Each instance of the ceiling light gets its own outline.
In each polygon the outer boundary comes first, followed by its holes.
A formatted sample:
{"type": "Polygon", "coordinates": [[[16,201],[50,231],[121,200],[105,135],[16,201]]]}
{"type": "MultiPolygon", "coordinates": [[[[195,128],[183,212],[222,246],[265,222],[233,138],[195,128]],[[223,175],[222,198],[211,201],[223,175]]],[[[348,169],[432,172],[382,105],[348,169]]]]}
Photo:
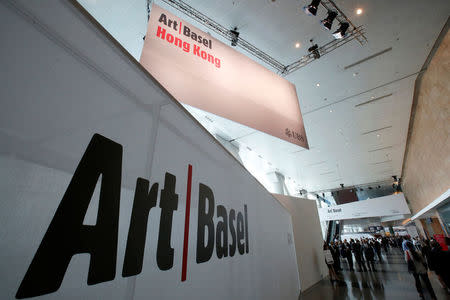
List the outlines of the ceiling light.
{"type": "Polygon", "coordinates": [[[295,48],[300,48],[300,44],[298,41],[295,45],[295,48]]]}
{"type": "Polygon", "coordinates": [[[380,134],[377,134],[378,139],[380,136],[380,134]]]}
{"type": "Polygon", "coordinates": [[[361,8],[359,8],[356,10],[356,14],[358,15],[361,15],[363,11],[361,8]]]}
{"type": "Polygon", "coordinates": [[[332,113],[333,111],[331,108],[329,112],[332,113]]]}
{"type": "Polygon", "coordinates": [[[320,84],[318,83],[315,85],[318,87],[320,87],[320,84]]]}
{"type": "Polygon", "coordinates": [[[304,10],[306,14],[310,15],[314,15],[314,17],[317,13],[317,10],[319,5],[321,1],[319,0],[313,0],[310,5],[304,6],[303,9],[304,10]]]}
{"type": "Polygon", "coordinates": [[[339,28],[333,33],[333,35],[336,39],[340,39],[344,37],[348,28],[349,28],[349,24],[347,23],[341,23],[339,28]]]}
{"type": "Polygon", "coordinates": [[[333,11],[329,11],[327,17],[321,21],[322,26],[328,30],[331,30],[332,24],[337,15],[337,13],[333,11]]]}

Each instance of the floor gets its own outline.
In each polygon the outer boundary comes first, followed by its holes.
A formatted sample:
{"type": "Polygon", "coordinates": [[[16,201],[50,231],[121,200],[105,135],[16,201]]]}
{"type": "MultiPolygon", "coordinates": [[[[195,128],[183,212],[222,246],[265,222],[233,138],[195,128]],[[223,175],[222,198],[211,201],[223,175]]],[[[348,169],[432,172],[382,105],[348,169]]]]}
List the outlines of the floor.
{"type": "MultiPolygon", "coordinates": [[[[383,252],[384,263],[376,263],[375,267],[378,272],[359,272],[355,261],[355,272],[350,272],[347,263],[342,263],[343,270],[339,276],[341,280],[332,284],[328,278],[323,280],[300,295],[299,300],[308,300],[349,299],[420,299],[416,290],[413,276],[407,270],[407,266],[400,250],[394,249],[386,256],[383,252]]],[[[430,280],[438,299],[450,299],[450,297],[441,286],[437,278],[434,273],[429,273],[430,280]]],[[[422,283],[425,293],[425,299],[432,299],[425,289],[425,285],[422,283]]]]}

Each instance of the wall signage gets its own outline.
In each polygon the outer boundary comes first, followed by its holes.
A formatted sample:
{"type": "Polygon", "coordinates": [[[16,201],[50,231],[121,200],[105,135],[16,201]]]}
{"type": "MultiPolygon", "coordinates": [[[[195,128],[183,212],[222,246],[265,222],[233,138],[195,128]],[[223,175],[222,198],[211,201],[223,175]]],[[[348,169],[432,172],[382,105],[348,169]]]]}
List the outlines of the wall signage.
{"type": "Polygon", "coordinates": [[[319,217],[321,221],[350,219],[371,217],[388,216],[410,214],[410,211],[404,197],[403,193],[399,193],[382,197],[359,201],[328,207],[318,209],[319,213],[319,217]]]}
{"type": "Polygon", "coordinates": [[[178,101],[201,109],[242,124],[303,147],[308,148],[308,144],[295,86],[283,78],[265,68],[249,58],[197,28],[156,5],[153,5],[140,62],[178,101]]]}
{"type": "MultiPolygon", "coordinates": [[[[113,280],[116,273],[120,197],[122,166],[122,145],[95,133],[92,138],[78,166],[16,294],[16,298],[28,298],[55,292],[60,287],[72,256],[81,253],[90,253],[90,261],[87,284],[92,285],[113,280]],[[82,225],[100,174],[102,176],[96,225],[82,225]]],[[[161,193],[159,205],[161,209],[156,257],[157,265],[160,270],[169,270],[174,266],[174,251],[183,251],[181,281],[186,281],[189,235],[190,209],[190,200],[192,181],[192,166],[188,165],[188,177],[183,249],[178,250],[171,247],[173,213],[178,209],[178,196],[175,192],[176,175],[165,173],[164,186],[161,190],[158,182],[151,185],[147,179],[137,178],[131,217],[122,272],[123,277],[133,276],[142,272],[149,214],[151,209],[157,206],[157,193],[161,193]]],[[[219,259],[250,253],[247,205],[236,209],[216,203],[212,189],[203,183],[199,183],[199,192],[196,246],[196,264],[209,262],[214,252],[219,259]]]]}

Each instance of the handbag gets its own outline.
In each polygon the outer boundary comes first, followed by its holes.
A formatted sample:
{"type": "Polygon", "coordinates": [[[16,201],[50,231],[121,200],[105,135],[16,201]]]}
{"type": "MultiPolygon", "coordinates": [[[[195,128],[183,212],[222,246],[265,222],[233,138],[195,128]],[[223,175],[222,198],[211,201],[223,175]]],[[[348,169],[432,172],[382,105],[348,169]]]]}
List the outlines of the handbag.
{"type": "Polygon", "coordinates": [[[324,251],[325,259],[326,263],[332,265],[330,264],[334,264],[334,260],[330,250],[326,250],[324,251]]]}

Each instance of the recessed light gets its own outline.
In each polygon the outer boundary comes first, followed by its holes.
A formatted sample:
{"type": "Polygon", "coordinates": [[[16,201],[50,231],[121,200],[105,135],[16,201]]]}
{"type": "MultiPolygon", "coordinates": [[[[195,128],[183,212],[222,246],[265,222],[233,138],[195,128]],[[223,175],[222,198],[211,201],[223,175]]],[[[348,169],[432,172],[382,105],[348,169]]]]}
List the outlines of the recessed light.
{"type": "Polygon", "coordinates": [[[358,74],[358,72],[354,72],[356,73],[353,73],[353,77],[356,77],[358,74]]]}
{"type": "Polygon", "coordinates": [[[333,111],[334,110],[330,109],[329,112],[332,113],[333,111]]]}
{"type": "Polygon", "coordinates": [[[378,139],[380,136],[380,134],[377,134],[378,139]]]}
{"type": "Polygon", "coordinates": [[[358,15],[361,15],[363,12],[364,11],[360,8],[359,7],[356,11],[357,16],[358,15]]]}
{"type": "Polygon", "coordinates": [[[300,48],[301,45],[298,41],[295,45],[295,48],[300,48]]]}
{"type": "Polygon", "coordinates": [[[320,85],[321,84],[317,83],[316,86],[319,87],[320,85]]]}

